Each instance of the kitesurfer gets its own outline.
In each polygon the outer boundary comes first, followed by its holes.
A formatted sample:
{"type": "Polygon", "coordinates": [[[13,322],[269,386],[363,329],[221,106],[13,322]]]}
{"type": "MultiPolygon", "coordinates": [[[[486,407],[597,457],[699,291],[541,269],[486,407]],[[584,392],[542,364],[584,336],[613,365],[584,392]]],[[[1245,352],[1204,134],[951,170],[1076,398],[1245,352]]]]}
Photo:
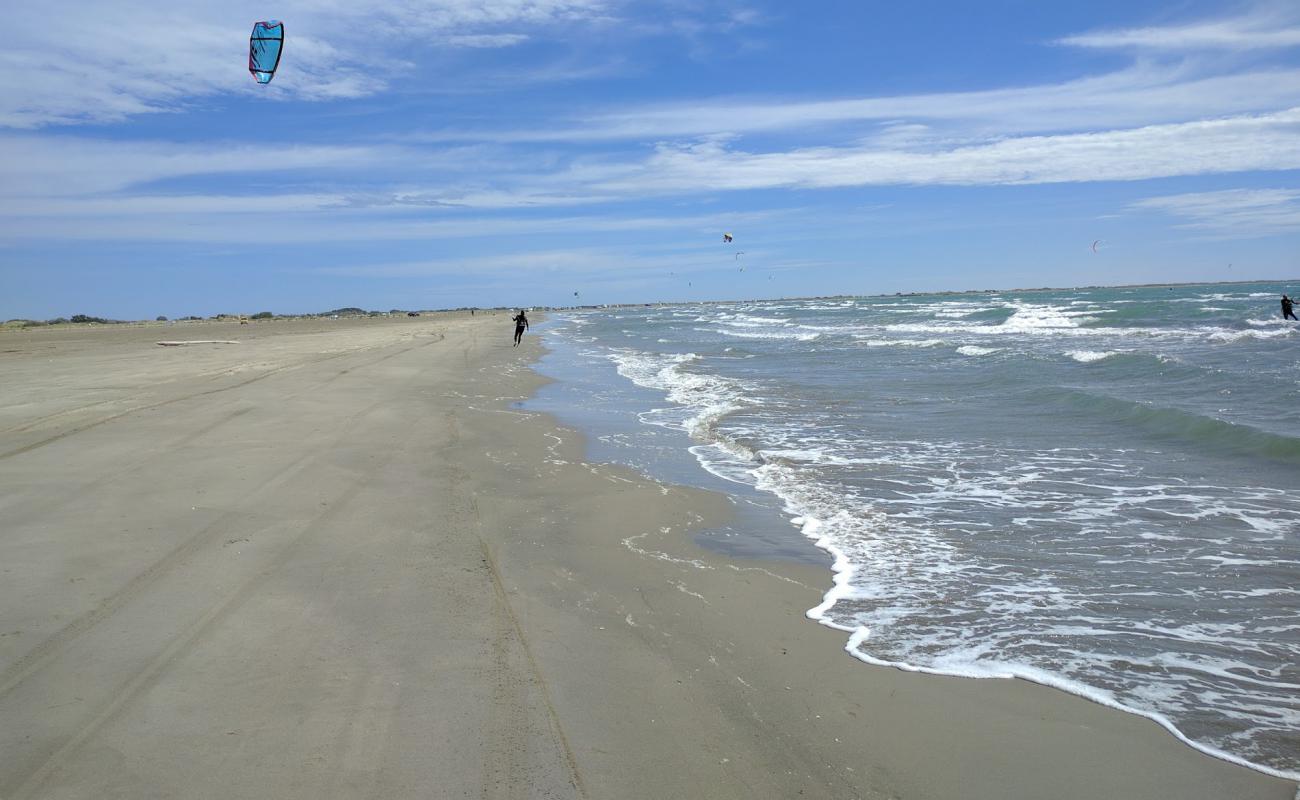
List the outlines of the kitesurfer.
{"type": "Polygon", "coordinates": [[[524,310],[520,309],[519,314],[512,318],[516,326],[514,336],[514,346],[518,346],[525,330],[530,326],[524,310]]]}
{"type": "Polygon", "coordinates": [[[1293,311],[1293,301],[1284,293],[1281,298],[1281,305],[1282,315],[1284,319],[1289,319],[1299,321],[1293,311]]]}

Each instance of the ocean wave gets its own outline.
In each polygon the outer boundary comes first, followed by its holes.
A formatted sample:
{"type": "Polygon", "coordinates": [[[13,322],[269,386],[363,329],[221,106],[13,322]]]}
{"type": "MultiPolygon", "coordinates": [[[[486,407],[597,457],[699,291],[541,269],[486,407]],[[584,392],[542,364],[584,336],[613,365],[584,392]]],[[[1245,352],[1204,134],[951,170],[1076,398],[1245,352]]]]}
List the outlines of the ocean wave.
{"type": "Polygon", "coordinates": [[[1076,351],[1070,351],[1065,354],[1071,358],[1081,363],[1090,363],[1102,360],[1114,355],[1118,355],[1118,351],[1098,351],[1078,350],[1076,351]]]}
{"type": "Polygon", "coordinates": [[[777,325],[782,325],[790,323],[790,318],[770,317],[757,315],[741,314],[734,315],[720,315],[720,318],[724,320],[727,324],[764,326],[777,325]]]}
{"type": "Polygon", "coordinates": [[[718,328],[717,333],[737,338],[806,341],[812,341],[817,339],[822,335],[814,332],[803,333],[795,331],[734,331],[718,328]]]}
{"type": "Polygon", "coordinates": [[[1044,402],[1066,408],[1075,413],[1085,413],[1129,426],[1157,438],[1184,442],[1200,450],[1208,449],[1227,454],[1251,455],[1300,464],[1300,438],[1260,430],[1249,426],[1174,408],[1153,405],[1071,388],[1057,387],[1043,387],[1032,392],[1044,402]]]}
{"type": "Polygon", "coordinates": [[[743,383],[718,376],[689,371],[685,367],[700,360],[698,354],[657,354],[621,349],[608,353],[608,358],[615,363],[617,371],[635,384],[664,392],[668,400],[680,406],[682,413],[652,411],[642,417],[644,422],[682,429],[695,439],[714,441],[716,427],[719,420],[750,405],[749,392],[743,383]]]}
{"type": "Polygon", "coordinates": [[[855,334],[853,337],[860,340],[869,347],[888,347],[892,346],[925,348],[941,346],[946,342],[940,339],[880,339],[864,335],[855,334]]]}
{"type": "Polygon", "coordinates": [[[1250,339],[1263,340],[1291,336],[1296,328],[1288,326],[1268,330],[1260,329],[1237,330],[1219,329],[1209,332],[1207,338],[1212,341],[1227,343],[1234,343],[1250,339]]]}
{"type": "MultiPolygon", "coordinates": [[[[1264,340],[1290,331],[1253,308],[1210,318],[1190,305],[1172,309],[1152,292],[1118,326],[1106,300],[1027,299],[964,313],[949,303],[862,302],[849,311],[834,305],[786,304],[788,313],[757,303],[722,321],[713,308],[698,309],[699,328],[662,334],[690,353],[625,352],[620,374],[669,398],[673,407],[641,412],[643,422],[687,431],[696,461],[713,475],[773,494],[800,530],[835,559],[833,587],[809,616],[848,632],[848,651],[862,660],[925,672],[1032,679],[1155,719],[1192,745],[1241,763],[1288,770],[1296,709],[1276,665],[1293,663],[1286,603],[1285,575],[1298,564],[1292,536],[1300,508],[1290,488],[1267,489],[1286,469],[1213,458],[1223,454],[1300,464],[1300,440],[1264,430],[1276,405],[1251,405],[1267,391],[1213,397],[1226,380],[1271,386],[1253,365],[1269,346],[1222,348],[1215,333],[1264,340]],[[1015,451],[1012,415],[1028,403],[1059,424],[1044,428],[1026,419],[1024,440],[1044,446],[1015,451]],[[747,339],[798,339],[799,333],[822,336],[814,347],[777,347],[720,340],[723,335],[747,339]],[[1117,430],[1126,450],[1068,436],[1117,430]],[[745,351],[749,364],[718,353],[726,343],[745,351]],[[944,342],[964,356],[1003,355],[979,362],[955,360],[944,342]],[[1105,368],[1070,367],[1067,361],[1105,361],[1105,368]],[[934,349],[864,353],[869,346],[934,349]],[[1258,420],[1253,426],[1229,422],[1214,413],[1258,420]],[[1064,375],[1080,388],[1043,385],[1064,375]],[[1223,471],[1188,472],[1205,460],[1223,471]],[[1151,397],[1155,404],[1121,399],[1111,394],[1151,397]],[[1142,339],[1085,338],[1132,334],[1142,339]]],[[[643,351],[670,347],[651,330],[640,330],[643,351]]]]}

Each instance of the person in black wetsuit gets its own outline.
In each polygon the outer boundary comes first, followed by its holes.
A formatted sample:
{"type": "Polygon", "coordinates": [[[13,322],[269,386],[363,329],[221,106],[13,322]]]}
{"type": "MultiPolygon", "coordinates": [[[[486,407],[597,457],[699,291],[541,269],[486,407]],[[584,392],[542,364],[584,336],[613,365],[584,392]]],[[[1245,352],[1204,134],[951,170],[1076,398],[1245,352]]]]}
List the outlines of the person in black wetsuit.
{"type": "Polygon", "coordinates": [[[1293,311],[1293,300],[1283,293],[1281,300],[1281,304],[1282,314],[1284,319],[1298,320],[1293,311]]]}
{"type": "Polygon", "coordinates": [[[513,318],[516,325],[514,336],[514,346],[518,346],[521,340],[523,334],[529,325],[525,312],[521,309],[518,315],[513,318]]]}

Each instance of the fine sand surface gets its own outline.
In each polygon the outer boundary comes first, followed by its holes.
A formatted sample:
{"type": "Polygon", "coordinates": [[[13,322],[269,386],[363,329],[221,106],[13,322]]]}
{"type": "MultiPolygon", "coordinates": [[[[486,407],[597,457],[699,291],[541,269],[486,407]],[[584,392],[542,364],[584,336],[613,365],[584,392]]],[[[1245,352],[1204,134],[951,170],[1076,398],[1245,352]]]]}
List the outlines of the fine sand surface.
{"type": "Polygon", "coordinates": [[[580,437],[514,405],[541,385],[526,364],[540,352],[535,336],[513,349],[508,315],[0,331],[0,799],[21,798],[1036,798],[1293,798],[1295,785],[1199,754],[1151,722],[1026,682],[945,679],[862,665],[843,652],[845,636],[804,618],[831,580],[828,569],[730,560],[698,549],[689,531],[728,518],[726,497],[651,482],[623,469],[583,464],[580,437]],[[156,340],[235,340],[241,343],[159,347],[156,340]]]}

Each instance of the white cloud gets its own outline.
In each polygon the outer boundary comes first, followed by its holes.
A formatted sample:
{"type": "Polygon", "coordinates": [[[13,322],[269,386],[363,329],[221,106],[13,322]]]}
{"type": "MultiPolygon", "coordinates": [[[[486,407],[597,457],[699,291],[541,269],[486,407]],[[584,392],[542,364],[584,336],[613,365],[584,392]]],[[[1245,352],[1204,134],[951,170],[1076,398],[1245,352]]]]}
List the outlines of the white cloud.
{"type": "Polygon", "coordinates": [[[711,140],[689,146],[661,145],[651,157],[636,165],[580,169],[570,178],[592,190],[624,195],[650,192],[664,194],[702,190],[748,190],[764,188],[824,188],[875,185],[1006,185],[1129,180],[1261,170],[1300,169],[1300,107],[1276,113],[1082,134],[1012,137],[919,150],[891,150],[872,146],[798,148],[782,152],[753,153],[728,148],[723,141],[711,140]]]}
{"type": "Polygon", "coordinates": [[[103,195],[173,178],[241,173],[290,174],[298,170],[319,174],[348,169],[357,170],[383,163],[400,163],[410,152],[396,146],[331,146],[187,145],[149,141],[122,142],[78,137],[57,137],[33,135],[9,135],[0,137],[0,197],[34,201],[40,198],[103,195]]]}
{"type": "Polygon", "coordinates": [[[264,18],[267,4],[236,0],[230,3],[176,2],[163,6],[142,0],[116,0],[106,3],[83,0],[49,0],[6,9],[6,46],[0,54],[0,127],[33,128],[54,124],[119,122],[133,115],[180,110],[194,99],[225,92],[272,98],[327,99],[357,97],[383,90],[393,76],[411,68],[401,53],[451,44],[467,47],[500,47],[521,43],[528,34],[521,30],[500,31],[500,27],[541,26],[606,20],[608,3],[604,0],[410,0],[389,3],[378,0],[286,0],[274,10],[285,21],[287,41],[279,74],[270,86],[256,86],[246,71],[248,36],[253,21],[264,18]]]}
{"type": "Polygon", "coordinates": [[[1246,238],[1283,233],[1300,230],[1300,189],[1233,189],[1227,190],[1179,194],[1149,198],[1130,204],[1130,209],[1141,211],[1156,211],[1184,220],[1178,227],[1203,230],[1220,238],[1246,238]]]}
{"type": "Polygon", "coordinates": [[[452,46],[462,47],[488,49],[514,46],[528,40],[528,36],[524,34],[464,34],[450,36],[447,40],[452,46]]]}
{"type": "MultiPolygon", "coordinates": [[[[1300,168],[1300,107],[1282,112],[1080,134],[933,140],[923,130],[903,129],[890,136],[845,145],[750,151],[726,137],[590,157],[553,161],[549,155],[515,158],[512,153],[470,148],[431,149],[397,145],[316,147],[186,146],[155,142],[118,142],[75,137],[11,135],[0,139],[0,234],[7,238],[45,235],[84,238],[228,239],[255,217],[268,219],[266,227],[292,237],[328,239],[474,235],[454,232],[466,209],[491,210],[591,207],[595,217],[609,213],[602,205],[661,197],[693,197],[730,191],[878,186],[999,185],[1113,181],[1300,168]],[[209,190],[198,193],[171,188],[196,177],[257,174],[264,188],[248,198],[209,190]]],[[[491,226],[533,231],[533,221],[467,223],[467,233],[491,226]]],[[[573,225],[597,225],[581,214],[573,225]]]]}
{"type": "Polygon", "coordinates": [[[931,136],[941,136],[957,127],[963,135],[1095,130],[1274,110],[1300,105],[1300,69],[1262,69],[1225,75],[1200,75],[1184,67],[1140,66],[1105,75],[1046,85],[979,91],[848,99],[804,100],[743,100],[720,98],[592,115],[581,119],[528,129],[431,132],[416,137],[426,141],[576,142],[610,140],[652,140],[715,135],[796,132],[852,126],[895,133],[902,126],[937,125],[931,136]]]}
{"type": "Polygon", "coordinates": [[[1098,31],[1070,36],[1059,40],[1061,44],[1093,48],[1134,48],[1160,51],[1277,49],[1300,46],[1300,15],[1294,5],[1274,4],[1234,17],[1176,25],[1141,27],[1098,31]]]}

